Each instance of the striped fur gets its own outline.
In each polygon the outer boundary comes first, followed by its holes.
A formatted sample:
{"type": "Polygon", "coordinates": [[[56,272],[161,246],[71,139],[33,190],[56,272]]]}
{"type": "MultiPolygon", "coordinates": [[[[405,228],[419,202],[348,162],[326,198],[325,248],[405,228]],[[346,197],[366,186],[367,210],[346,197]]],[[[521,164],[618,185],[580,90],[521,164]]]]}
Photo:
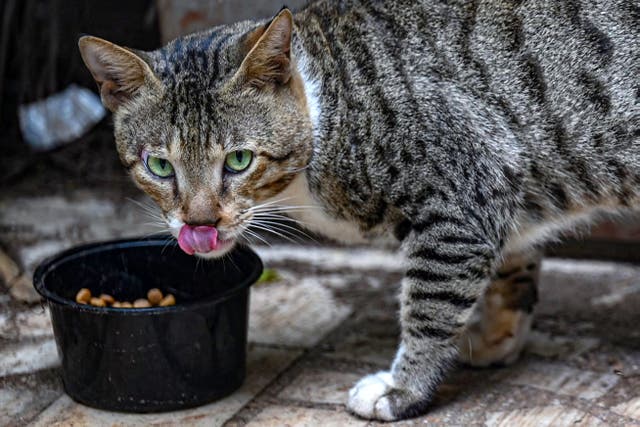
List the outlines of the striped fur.
{"type": "Polygon", "coordinates": [[[507,253],[520,251],[580,221],[588,221],[601,212],[615,212],[638,207],[640,176],[640,8],[634,0],[552,0],[390,1],[318,1],[294,15],[290,46],[278,47],[276,38],[265,41],[275,22],[282,29],[291,17],[286,9],[270,22],[244,22],[177,39],[158,51],[131,53],[154,71],[140,88],[131,88],[114,114],[118,150],[139,185],[153,196],[170,220],[178,216],[189,223],[189,202],[195,194],[207,193],[212,218],[222,206],[233,216],[258,202],[292,192],[294,200],[307,200],[322,212],[300,214],[315,230],[356,241],[394,240],[406,254],[407,270],[400,295],[402,344],[390,371],[367,377],[350,392],[349,408],[362,417],[392,420],[417,415],[426,409],[438,384],[456,359],[458,341],[473,310],[507,253]],[[179,171],[175,184],[153,182],[140,165],[139,154],[143,146],[171,160],[179,171]],[[220,177],[224,152],[246,145],[263,153],[244,177],[220,177]],[[273,55],[250,56],[257,51],[273,55]],[[157,78],[161,87],[148,84],[157,78]]]}

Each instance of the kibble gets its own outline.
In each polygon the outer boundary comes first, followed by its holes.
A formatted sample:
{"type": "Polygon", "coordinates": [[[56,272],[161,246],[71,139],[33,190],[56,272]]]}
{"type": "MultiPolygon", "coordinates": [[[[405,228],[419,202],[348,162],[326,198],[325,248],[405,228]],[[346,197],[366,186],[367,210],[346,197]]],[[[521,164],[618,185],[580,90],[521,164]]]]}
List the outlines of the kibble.
{"type": "Polygon", "coordinates": [[[81,304],[88,304],[91,299],[92,298],[90,290],[86,288],[81,288],[78,292],[76,296],[76,302],[80,303],[81,304]]]}
{"type": "Polygon", "coordinates": [[[146,308],[151,307],[151,306],[150,302],[146,299],[144,298],[134,300],[133,307],[138,308],[146,308]]]}
{"type": "Polygon", "coordinates": [[[154,289],[149,290],[147,294],[147,298],[150,304],[155,306],[156,305],[160,304],[160,303],[163,299],[163,295],[161,291],[156,288],[152,288],[154,289]]]}
{"type": "Polygon", "coordinates": [[[113,305],[115,301],[114,297],[108,294],[101,294],[99,298],[103,300],[106,304],[111,305],[113,305]]]}
{"type": "Polygon", "coordinates": [[[97,307],[104,307],[107,305],[105,301],[99,298],[93,297],[90,300],[90,304],[97,307]]]}
{"type": "Polygon", "coordinates": [[[155,306],[165,307],[175,305],[176,303],[175,297],[171,294],[164,295],[160,289],[156,288],[150,289],[147,293],[147,298],[142,298],[136,299],[133,303],[126,301],[118,301],[111,295],[103,293],[98,297],[93,297],[91,291],[86,288],[81,288],[76,295],[76,302],[82,304],[89,304],[93,306],[100,307],[127,308],[147,308],[155,306]]]}
{"type": "Polygon", "coordinates": [[[158,305],[162,307],[171,306],[175,305],[176,303],[175,297],[171,294],[167,294],[159,303],[158,305]]]}

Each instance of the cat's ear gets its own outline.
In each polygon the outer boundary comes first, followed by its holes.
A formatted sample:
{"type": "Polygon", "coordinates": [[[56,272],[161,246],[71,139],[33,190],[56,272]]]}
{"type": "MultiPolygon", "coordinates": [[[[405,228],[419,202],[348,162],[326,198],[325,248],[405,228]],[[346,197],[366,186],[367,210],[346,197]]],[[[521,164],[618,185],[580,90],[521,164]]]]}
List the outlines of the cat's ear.
{"type": "Polygon", "coordinates": [[[289,9],[283,8],[270,23],[255,30],[247,36],[245,41],[250,49],[243,61],[238,72],[240,78],[247,84],[259,88],[269,85],[282,85],[287,83],[291,76],[291,43],[293,27],[293,16],[289,9]]]}
{"type": "Polygon", "coordinates": [[[158,86],[160,83],[147,63],[132,51],[116,45],[103,39],[91,36],[82,36],[78,43],[82,58],[98,85],[103,104],[113,113],[122,105],[130,100],[143,85],[158,86]]]}

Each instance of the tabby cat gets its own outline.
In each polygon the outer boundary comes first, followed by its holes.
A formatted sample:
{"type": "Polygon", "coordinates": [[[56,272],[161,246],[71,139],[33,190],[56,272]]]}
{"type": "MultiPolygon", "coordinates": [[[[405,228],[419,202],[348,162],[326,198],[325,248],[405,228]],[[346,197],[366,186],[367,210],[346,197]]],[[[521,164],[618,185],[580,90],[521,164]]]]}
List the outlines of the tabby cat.
{"type": "Polygon", "coordinates": [[[98,84],[104,105],[112,111],[119,156],[137,184],[156,201],[183,250],[205,258],[222,256],[262,218],[275,218],[285,211],[312,230],[345,242],[395,245],[405,255],[406,269],[400,292],[401,344],[389,370],[363,377],[348,394],[348,409],[366,419],[395,420],[424,413],[446,373],[458,358],[480,365],[514,360],[523,345],[536,295],[537,256],[529,249],[579,221],[589,221],[596,213],[626,210],[640,206],[640,5],[634,0],[476,0],[455,2],[432,0],[324,0],[313,3],[295,15],[285,8],[269,21],[246,21],[179,38],[157,51],[143,52],[124,48],[92,36],[81,37],[79,45],[84,60],[98,84]]]}

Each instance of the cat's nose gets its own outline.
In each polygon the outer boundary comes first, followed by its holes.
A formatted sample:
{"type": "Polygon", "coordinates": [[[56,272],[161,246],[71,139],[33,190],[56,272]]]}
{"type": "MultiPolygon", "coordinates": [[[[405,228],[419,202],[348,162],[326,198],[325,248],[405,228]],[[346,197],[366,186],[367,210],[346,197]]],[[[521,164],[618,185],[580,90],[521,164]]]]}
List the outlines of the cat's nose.
{"type": "Polygon", "coordinates": [[[187,216],[184,220],[184,223],[192,227],[201,226],[217,227],[221,221],[221,217],[212,218],[214,217],[204,217],[200,218],[196,217],[191,217],[187,216]]]}
{"type": "Polygon", "coordinates": [[[194,226],[217,226],[221,219],[220,211],[221,207],[219,201],[213,193],[203,190],[195,192],[192,196],[186,198],[183,202],[182,211],[183,212],[182,219],[185,223],[194,226]]]}

